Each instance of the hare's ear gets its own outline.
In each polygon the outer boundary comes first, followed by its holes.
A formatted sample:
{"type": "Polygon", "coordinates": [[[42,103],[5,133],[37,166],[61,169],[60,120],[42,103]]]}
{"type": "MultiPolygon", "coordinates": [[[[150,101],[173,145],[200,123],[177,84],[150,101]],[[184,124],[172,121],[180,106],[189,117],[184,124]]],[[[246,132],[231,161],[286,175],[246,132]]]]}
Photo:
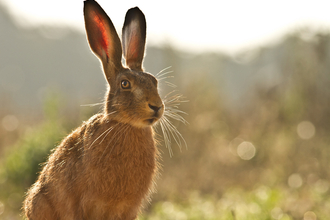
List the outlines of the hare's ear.
{"type": "Polygon", "coordinates": [[[126,14],[125,20],[122,32],[122,40],[123,44],[124,56],[126,61],[126,65],[130,68],[136,70],[142,70],[142,63],[144,55],[146,36],[146,22],[145,17],[141,10],[137,7],[128,10],[126,14]]]}
{"type": "Polygon", "coordinates": [[[111,77],[110,74],[122,67],[121,61],[122,55],[122,50],[120,40],[116,31],[113,24],[110,19],[98,3],[93,0],[85,0],[84,3],[84,11],[85,25],[88,41],[90,46],[92,50],[102,62],[108,82],[111,77]]]}

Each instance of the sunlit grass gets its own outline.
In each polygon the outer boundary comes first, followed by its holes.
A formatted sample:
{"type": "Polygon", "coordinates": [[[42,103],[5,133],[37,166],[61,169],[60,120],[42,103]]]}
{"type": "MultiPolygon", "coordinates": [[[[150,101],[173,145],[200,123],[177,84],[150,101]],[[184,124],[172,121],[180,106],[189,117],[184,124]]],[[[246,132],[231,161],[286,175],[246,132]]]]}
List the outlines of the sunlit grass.
{"type": "Polygon", "coordinates": [[[20,219],[20,211],[25,193],[29,187],[33,184],[41,170],[41,166],[46,160],[51,151],[60,141],[66,133],[67,129],[63,127],[63,122],[60,118],[59,113],[59,100],[57,96],[53,94],[46,100],[44,108],[45,120],[41,123],[33,127],[27,128],[17,143],[9,148],[5,149],[4,156],[0,157],[0,219],[4,218],[5,219],[20,219]]]}
{"type": "Polygon", "coordinates": [[[249,191],[238,188],[228,189],[221,197],[203,195],[197,192],[193,192],[184,200],[179,198],[176,202],[170,201],[161,201],[153,205],[151,210],[147,213],[141,216],[139,220],[160,220],[164,219],[187,220],[197,220],[201,219],[216,220],[273,220],[288,220],[301,219],[306,220],[327,219],[327,216],[330,216],[330,200],[327,193],[320,193],[315,187],[311,187],[298,190],[293,190],[288,187],[278,188],[280,187],[272,188],[263,185],[249,191]]]}

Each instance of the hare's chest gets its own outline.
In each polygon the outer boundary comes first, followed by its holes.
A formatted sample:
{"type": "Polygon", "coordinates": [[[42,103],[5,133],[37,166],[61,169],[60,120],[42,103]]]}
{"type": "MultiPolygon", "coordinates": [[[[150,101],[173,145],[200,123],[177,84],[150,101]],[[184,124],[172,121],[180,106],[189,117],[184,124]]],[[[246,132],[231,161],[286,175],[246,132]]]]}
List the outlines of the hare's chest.
{"type": "Polygon", "coordinates": [[[142,145],[146,143],[136,143],[135,145],[122,143],[119,142],[115,145],[111,146],[113,149],[99,155],[98,158],[102,158],[102,162],[98,163],[92,164],[88,178],[91,178],[94,186],[97,185],[97,190],[104,195],[111,197],[129,197],[130,195],[137,196],[136,194],[141,194],[146,193],[151,186],[152,180],[157,171],[157,150],[152,142],[150,145],[142,145]]]}
{"type": "Polygon", "coordinates": [[[134,194],[135,192],[147,190],[149,187],[151,182],[154,175],[157,170],[156,154],[156,150],[154,147],[136,146],[134,148],[130,146],[133,149],[128,149],[128,148],[120,153],[110,158],[111,162],[111,166],[108,171],[109,173],[109,183],[115,182],[116,186],[117,185],[123,186],[121,188],[129,194],[134,194]]]}
{"type": "Polygon", "coordinates": [[[129,200],[136,198],[140,200],[148,194],[152,185],[152,181],[157,171],[157,157],[158,153],[154,141],[151,129],[139,129],[132,127],[128,129],[124,129],[123,132],[113,131],[109,133],[101,130],[91,138],[92,149],[88,150],[84,157],[88,165],[85,170],[86,174],[85,176],[89,183],[86,190],[92,191],[95,196],[102,198],[102,201],[107,200],[112,201],[115,199],[117,202],[122,199],[129,200]],[[100,134],[105,136],[100,138],[100,134]]]}
{"type": "Polygon", "coordinates": [[[85,207],[89,207],[89,213],[94,213],[90,215],[98,215],[101,213],[117,213],[121,215],[120,213],[126,213],[135,210],[136,213],[144,199],[148,198],[149,194],[153,187],[153,179],[157,172],[156,149],[150,149],[133,153],[128,151],[113,155],[107,159],[106,165],[97,169],[94,174],[97,178],[94,181],[93,187],[89,187],[90,191],[87,192],[86,196],[91,199],[83,201],[86,201],[85,207]]]}
{"type": "Polygon", "coordinates": [[[87,165],[84,170],[83,174],[79,180],[85,183],[83,191],[84,197],[80,200],[87,216],[93,216],[88,219],[107,219],[101,216],[106,216],[110,213],[115,216],[119,216],[128,215],[126,219],[133,219],[142,203],[149,195],[153,188],[153,180],[157,172],[157,160],[158,152],[155,146],[151,130],[149,129],[136,129],[132,127],[124,132],[111,131],[108,135],[105,131],[101,131],[90,140],[92,148],[86,150],[86,152],[83,157],[87,165]],[[101,134],[106,134],[100,137],[101,134]]]}

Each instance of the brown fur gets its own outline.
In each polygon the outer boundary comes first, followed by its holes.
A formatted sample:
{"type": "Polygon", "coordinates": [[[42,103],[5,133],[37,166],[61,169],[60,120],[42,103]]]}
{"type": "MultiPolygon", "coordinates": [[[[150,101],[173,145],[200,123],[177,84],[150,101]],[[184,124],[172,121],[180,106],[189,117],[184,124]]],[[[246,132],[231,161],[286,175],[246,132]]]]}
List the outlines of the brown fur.
{"type": "Polygon", "coordinates": [[[95,115],[65,138],[62,142],[50,156],[37,181],[28,191],[23,207],[27,218],[34,220],[101,219],[114,220],[131,220],[136,219],[143,202],[147,201],[153,189],[153,181],[157,173],[157,164],[158,152],[155,143],[152,125],[162,117],[164,109],[164,105],[158,94],[157,87],[157,80],[151,75],[142,71],[141,64],[143,58],[145,38],[145,26],[143,13],[136,8],[128,12],[124,27],[126,33],[124,41],[125,59],[131,53],[129,68],[124,68],[118,60],[122,56],[121,49],[117,44],[119,39],[110,20],[99,5],[93,1],[85,1],[85,18],[87,35],[92,50],[101,60],[106,78],[111,88],[107,94],[103,113],[95,115]],[[100,34],[89,17],[95,17],[96,13],[98,26],[105,27],[107,33],[100,34]],[[139,33],[135,33],[136,25],[132,30],[129,25],[131,20],[142,24],[139,33]],[[121,86],[123,80],[129,81],[131,87],[127,89],[121,86]],[[105,45],[110,45],[108,49],[105,45]]]}

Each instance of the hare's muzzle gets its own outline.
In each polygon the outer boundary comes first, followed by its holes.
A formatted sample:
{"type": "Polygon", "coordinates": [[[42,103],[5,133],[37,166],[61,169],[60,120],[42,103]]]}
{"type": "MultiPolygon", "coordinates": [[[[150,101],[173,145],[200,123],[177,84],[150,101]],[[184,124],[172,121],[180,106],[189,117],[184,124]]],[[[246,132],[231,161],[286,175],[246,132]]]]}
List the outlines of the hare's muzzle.
{"type": "Polygon", "coordinates": [[[150,111],[152,115],[152,117],[148,119],[144,120],[148,123],[147,124],[151,125],[153,124],[161,118],[163,114],[164,110],[164,106],[162,102],[160,103],[162,104],[150,104],[149,102],[148,106],[150,111]]]}
{"type": "Polygon", "coordinates": [[[146,122],[150,125],[151,125],[158,119],[154,118],[150,118],[152,119],[147,119],[146,122]]]}
{"type": "Polygon", "coordinates": [[[148,104],[149,108],[153,110],[155,113],[156,115],[159,111],[163,106],[164,105],[159,106],[155,106],[150,104],[148,104]]]}

